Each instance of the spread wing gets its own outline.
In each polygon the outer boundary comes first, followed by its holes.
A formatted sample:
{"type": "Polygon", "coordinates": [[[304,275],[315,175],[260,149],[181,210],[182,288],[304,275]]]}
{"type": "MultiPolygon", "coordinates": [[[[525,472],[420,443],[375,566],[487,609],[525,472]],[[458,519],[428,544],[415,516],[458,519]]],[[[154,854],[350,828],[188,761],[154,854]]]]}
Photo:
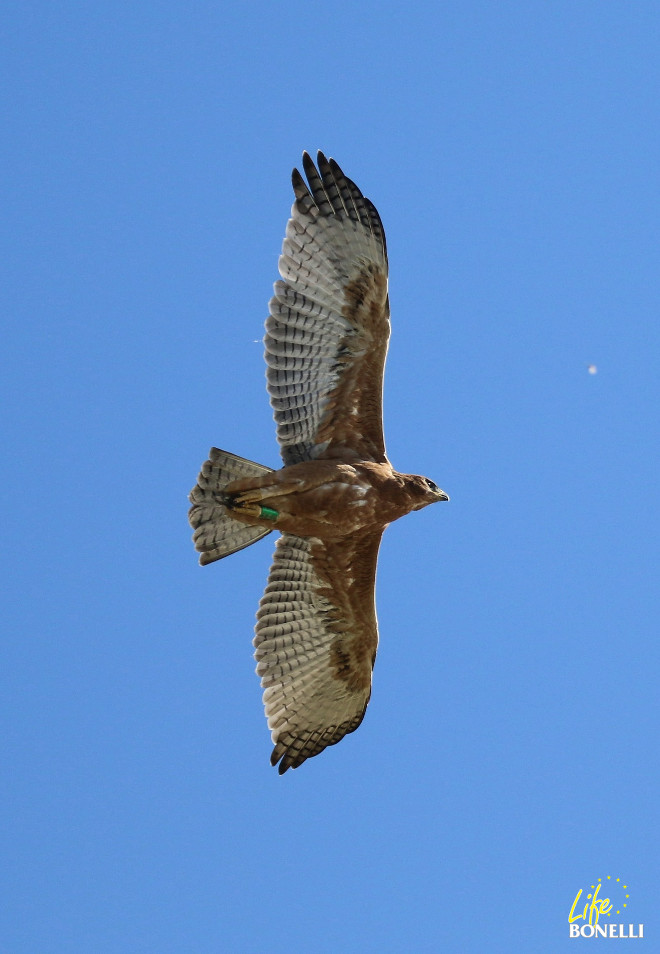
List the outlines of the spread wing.
{"type": "Polygon", "coordinates": [[[302,538],[285,533],[278,539],[267,587],[258,610],[255,641],[258,674],[262,677],[265,710],[275,746],[270,761],[279,765],[280,774],[299,765],[360,726],[371,694],[371,676],[378,640],[374,590],[377,558],[381,532],[345,538],[340,544],[324,543],[314,538],[302,538]]]}
{"type": "Polygon", "coordinates": [[[283,280],[276,282],[264,339],[268,389],[277,425],[277,435],[285,465],[323,456],[386,460],[382,421],[382,391],[384,367],[390,328],[387,289],[387,256],[383,227],[375,207],[343,173],[335,161],[318,152],[318,171],[307,153],[302,156],[309,187],[296,169],[292,177],[295,198],[278,267],[283,280]]]}

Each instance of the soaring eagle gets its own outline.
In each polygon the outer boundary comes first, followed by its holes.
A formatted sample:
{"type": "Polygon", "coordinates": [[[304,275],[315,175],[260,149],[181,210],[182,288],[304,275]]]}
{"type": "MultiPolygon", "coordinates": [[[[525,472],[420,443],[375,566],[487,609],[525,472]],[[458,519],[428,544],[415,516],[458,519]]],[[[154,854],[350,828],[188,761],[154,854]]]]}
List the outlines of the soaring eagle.
{"type": "Polygon", "coordinates": [[[318,152],[318,170],[307,152],[302,155],[307,184],[296,168],[291,176],[295,198],[278,267],[283,280],[276,281],[264,338],[268,388],[284,466],[275,471],[213,447],[191,494],[189,517],[202,566],[248,546],[275,529],[280,531],[265,593],[259,605],[254,642],[266,713],[274,744],[271,760],[282,775],[359,727],[369,701],[378,634],[374,595],[377,558],[382,532],[391,521],[449,497],[428,478],[395,472],[386,456],[382,420],[383,374],[390,330],[386,241],[378,211],[333,160],[318,152]]]}

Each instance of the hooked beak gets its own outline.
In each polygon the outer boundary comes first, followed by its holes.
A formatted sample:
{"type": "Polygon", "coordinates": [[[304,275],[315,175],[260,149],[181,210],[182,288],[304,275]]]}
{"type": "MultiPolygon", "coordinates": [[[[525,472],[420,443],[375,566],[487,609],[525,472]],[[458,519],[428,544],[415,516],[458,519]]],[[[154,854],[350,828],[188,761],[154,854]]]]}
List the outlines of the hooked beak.
{"type": "Polygon", "coordinates": [[[451,499],[450,498],[447,493],[439,489],[438,492],[437,497],[438,501],[448,501],[451,499]]]}

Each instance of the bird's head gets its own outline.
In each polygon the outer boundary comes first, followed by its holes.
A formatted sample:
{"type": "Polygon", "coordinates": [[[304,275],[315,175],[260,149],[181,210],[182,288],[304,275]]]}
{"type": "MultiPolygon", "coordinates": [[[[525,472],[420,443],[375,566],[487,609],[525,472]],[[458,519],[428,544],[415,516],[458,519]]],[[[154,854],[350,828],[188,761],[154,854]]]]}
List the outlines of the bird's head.
{"type": "Polygon", "coordinates": [[[411,510],[419,510],[433,503],[441,501],[447,501],[451,498],[431,480],[425,477],[416,475],[407,475],[406,480],[406,486],[413,503],[411,510]]]}

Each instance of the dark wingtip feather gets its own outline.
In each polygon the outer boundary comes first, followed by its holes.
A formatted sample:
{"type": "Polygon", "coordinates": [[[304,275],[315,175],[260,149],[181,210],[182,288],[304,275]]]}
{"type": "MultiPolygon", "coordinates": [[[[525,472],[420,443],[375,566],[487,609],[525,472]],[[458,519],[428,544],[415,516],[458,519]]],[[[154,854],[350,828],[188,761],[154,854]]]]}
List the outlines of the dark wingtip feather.
{"type": "Polygon", "coordinates": [[[274,748],[270,756],[270,763],[272,767],[277,767],[279,775],[282,775],[287,771],[290,766],[290,762],[286,756],[286,749],[278,743],[274,748]]]}
{"type": "Polygon", "coordinates": [[[297,200],[303,199],[306,196],[310,195],[307,186],[303,177],[297,168],[294,168],[292,172],[292,184],[295,196],[297,200]]]}
{"type": "Polygon", "coordinates": [[[315,176],[317,175],[317,171],[314,162],[309,153],[304,150],[302,157],[303,166],[305,173],[309,179],[310,175],[315,176]]]}
{"type": "Polygon", "coordinates": [[[318,149],[316,166],[307,150],[302,153],[303,167],[307,182],[296,168],[292,177],[295,195],[298,201],[307,196],[323,216],[345,214],[355,221],[360,221],[382,247],[386,260],[387,254],[385,234],[379,214],[373,204],[344,172],[334,158],[327,158],[322,151],[318,149]]]}

